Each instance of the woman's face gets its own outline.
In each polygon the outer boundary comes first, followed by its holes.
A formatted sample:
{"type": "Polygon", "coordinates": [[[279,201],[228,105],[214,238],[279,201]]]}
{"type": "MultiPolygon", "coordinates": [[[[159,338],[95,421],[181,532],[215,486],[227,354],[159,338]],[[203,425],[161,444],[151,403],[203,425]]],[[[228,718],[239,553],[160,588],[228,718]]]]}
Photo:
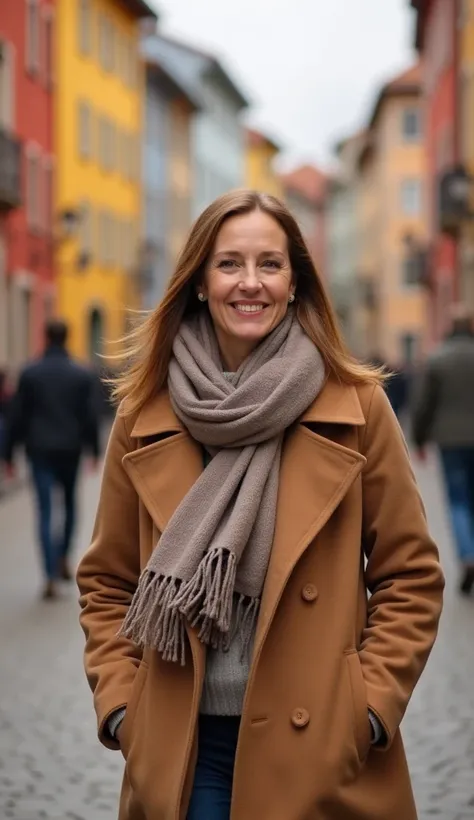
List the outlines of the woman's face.
{"type": "Polygon", "coordinates": [[[257,210],[248,214],[231,217],[222,225],[206,266],[204,281],[199,289],[206,297],[225,365],[234,371],[260,342],[265,337],[280,323],[287,312],[290,295],[294,292],[293,279],[288,250],[286,234],[277,221],[267,214],[257,210]]]}

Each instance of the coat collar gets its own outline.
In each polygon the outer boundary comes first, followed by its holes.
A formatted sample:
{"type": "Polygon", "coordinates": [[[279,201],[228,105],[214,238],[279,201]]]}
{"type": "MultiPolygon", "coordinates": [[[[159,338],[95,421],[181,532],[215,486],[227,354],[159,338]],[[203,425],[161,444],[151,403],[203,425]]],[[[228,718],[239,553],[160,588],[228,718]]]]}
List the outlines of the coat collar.
{"type": "MultiPolygon", "coordinates": [[[[308,408],[300,419],[300,423],[324,423],[361,426],[365,424],[365,419],[360,403],[356,386],[346,384],[331,376],[326,382],[318,397],[308,408]]],[[[164,389],[145,404],[136,417],[131,433],[133,438],[143,438],[170,433],[184,432],[185,429],[173,410],[169,397],[168,390],[164,389]]]]}

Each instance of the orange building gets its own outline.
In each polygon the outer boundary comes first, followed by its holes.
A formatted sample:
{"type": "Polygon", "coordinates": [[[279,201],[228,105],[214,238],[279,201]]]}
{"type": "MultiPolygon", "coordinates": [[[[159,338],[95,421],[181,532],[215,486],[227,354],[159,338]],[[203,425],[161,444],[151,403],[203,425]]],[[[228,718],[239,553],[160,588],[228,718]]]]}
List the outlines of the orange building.
{"type": "Polygon", "coordinates": [[[417,64],[384,86],[378,94],[369,123],[366,139],[359,158],[358,229],[358,305],[357,309],[358,349],[366,356],[378,355],[391,364],[415,362],[422,354],[427,344],[427,291],[424,279],[427,224],[426,160],[423,137],[424,124],[421,91],[421,66],[417,64]]]}

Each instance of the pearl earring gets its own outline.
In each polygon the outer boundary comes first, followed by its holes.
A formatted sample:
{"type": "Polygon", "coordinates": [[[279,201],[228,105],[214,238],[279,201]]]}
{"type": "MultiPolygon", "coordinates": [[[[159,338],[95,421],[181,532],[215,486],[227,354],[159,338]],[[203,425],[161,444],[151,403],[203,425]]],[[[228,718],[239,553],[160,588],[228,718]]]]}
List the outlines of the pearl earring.
{"type": "Polygon", "coordinates": [[[295,300],[295,295],[293,294],[291,294],[288,300],[289,304],[292,304],[295,300]]]}
{"type": "Polygon", "coordinates": [[[198,298],[201,303],[205,302],[206,301],[206,297],[205,297],[204,293],[200,292],[198,294],[198,298]]]}

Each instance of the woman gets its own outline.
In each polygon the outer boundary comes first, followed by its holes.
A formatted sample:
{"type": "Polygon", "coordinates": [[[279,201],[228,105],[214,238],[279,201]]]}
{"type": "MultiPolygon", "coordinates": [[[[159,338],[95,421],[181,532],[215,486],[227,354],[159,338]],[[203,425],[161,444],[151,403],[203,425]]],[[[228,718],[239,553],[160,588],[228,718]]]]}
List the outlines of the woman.
{"type": "Polygon", "coordinates": [[[196,222],[161,305],[135,334],[129,369],[117,383],[116,395],[122,400],[110,439],[93,541],[78,570],[86,648],[86,669],[95,700],[101,741],[111,749],[121,748],[126,762],[119,820],[387,820],[417,818],[398,725],[433,644],[441,608],[443,579],[401,435],[375,371],[357,364],[346,355],[327,298],[295,221],[277,198],[242,190],[217,199],[196,222]]]}

